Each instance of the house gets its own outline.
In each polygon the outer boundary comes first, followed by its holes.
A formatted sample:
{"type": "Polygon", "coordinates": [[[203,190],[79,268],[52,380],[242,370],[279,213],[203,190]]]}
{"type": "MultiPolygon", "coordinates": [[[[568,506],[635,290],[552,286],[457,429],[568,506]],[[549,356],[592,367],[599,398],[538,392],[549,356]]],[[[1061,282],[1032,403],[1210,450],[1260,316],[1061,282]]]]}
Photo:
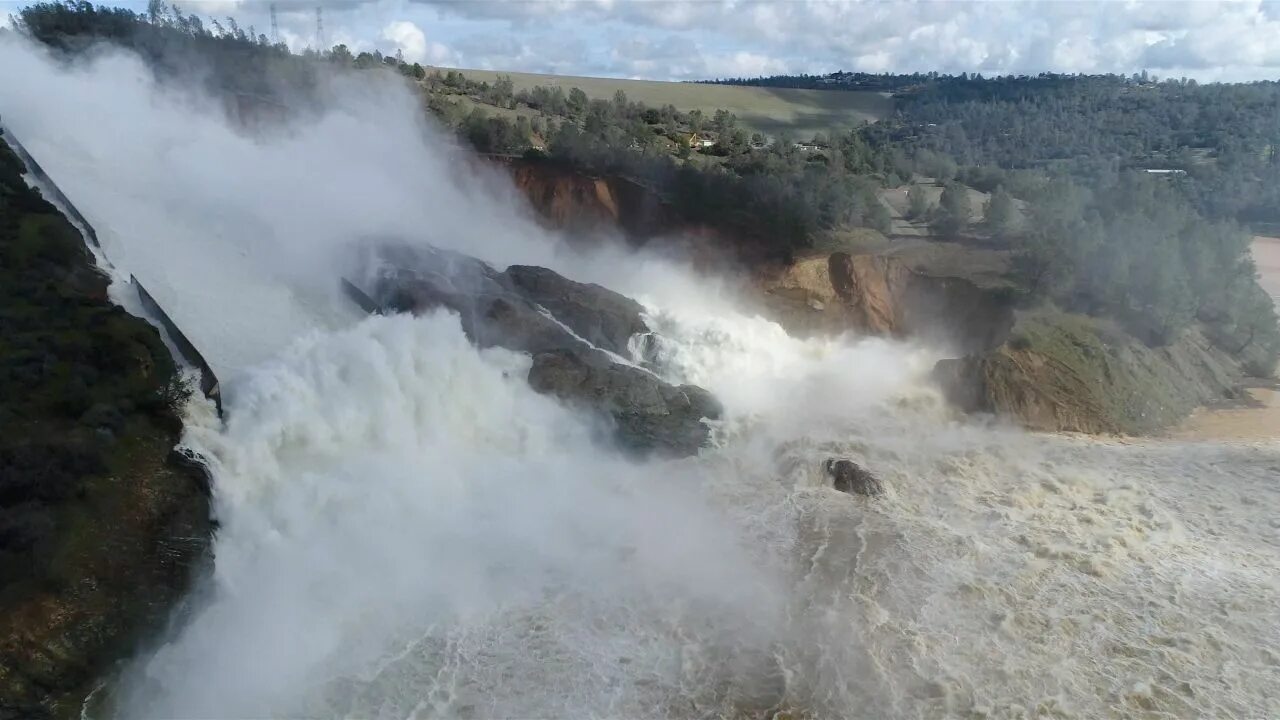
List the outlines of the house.
{"type": "Polygon", "coordinates": [[[718,141],[705,134],[697,133],[691,133],[686,141],[691,149],[700,149],[712,147],[718,141]]]}

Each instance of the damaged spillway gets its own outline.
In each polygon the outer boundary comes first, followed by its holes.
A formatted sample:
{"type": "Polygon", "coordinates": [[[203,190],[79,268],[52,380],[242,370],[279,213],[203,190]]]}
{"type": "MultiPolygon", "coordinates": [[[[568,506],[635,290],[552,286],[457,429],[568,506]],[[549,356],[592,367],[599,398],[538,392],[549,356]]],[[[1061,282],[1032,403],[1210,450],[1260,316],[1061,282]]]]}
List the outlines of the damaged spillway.
{"type": "MultiPolygon", "coordinates": [[[[137,61],[105,55],[74,73],[0,42],[0,100],[30,148],[97,229],[104,250],[122,271],[138,276],[224,381],[226,420],[188,416],[183,440],[207,458],[218,525],[213,571],[184,614],[105,684],[85,717],[256,717],[1091,718],[1276,717],[1280,637],[1279,453],[1274,442],[1235,446],[1034,435],[952,414],[931,378],[939,352],[910,339],[849,334],[797,336],[749,312],[713,278],[645,255],[572,253],[537,225],[502,178],[473,176],[450,140],[422,125],[419,100],[401,83],[374,92],[377,74],[362,72],[335,107],[275,138],[247,137],[195,100],[158,89],[137,61]],[[379,252],[362,275],[352,237],[405,238],[379,252]],[[361,292],[359,305],[335,292],[342,276],[361,292]]],[[[819,323],[882,318],[913,333],[924,314],[880,313],[869,292],[915,284],[887,266],[830,263],[814,264],[819,286],[789,282],[788,305],[819,323]]]]}
{"type": "Polygon", "coordinates": [[[642,305],[602,286],[572,281],[545,267],[512,265],[502,272],[468,255],[426,246],[397,245],[381,247],[379,262],[367,281],[367,293],[349,281],[343,281],[354,301],[368,311],[421,313],[441,308],[457,312],[468,337],[480,348],[501,347],[531,356],[527,380],[532,389],[585,409],[606,421],[619,446],[637,453],[676,456],[692,454],[708,442],[710,431],[706,421],[719,419],[723,409],[710,393],[696,385],[667,383],[651,370],[627,360],[631,339],[651,332],[642,317],[642,305]]]}

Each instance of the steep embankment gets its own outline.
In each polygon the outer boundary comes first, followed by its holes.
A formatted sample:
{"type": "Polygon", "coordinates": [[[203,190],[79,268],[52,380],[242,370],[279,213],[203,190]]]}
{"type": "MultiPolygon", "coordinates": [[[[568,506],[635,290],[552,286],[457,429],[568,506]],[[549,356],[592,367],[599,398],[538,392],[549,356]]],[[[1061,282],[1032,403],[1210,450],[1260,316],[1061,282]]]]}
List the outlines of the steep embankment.
{"type": "MultiPolygon", "coordinates": [[[[1194,326],[1168,345],[1149,347],[1115,324],[1079,315],[1042,310],[1021,314],[1009,342],[958,360],[942,361],[936,375],[957,405],[965,409],[1002,414],[1034,429],[1094,432],[1148,433],[1183,423],[1174,433],[1182,437],[1229,440],[1274,438],[1280,427],[1274,379],[1246,378],[1251,367],[1246,358],[1233,356],[1211,340],[1212,334],[1194,326]]],[[[1262,289],[1280,301],[1280,240],[1258,237],[1251,248],[1262,289]]]]}
{"type": "Polygon", "coordinates": [[[794,330],[837,332],[849,329],[876,334],[922,338],[962,357],[940,362],[935,375],[954,405],[965,411],[998,414],[1034,430],[1100,433],[1146,433],[1174,425],[1199,406],[1237,397],[1243,374],[1239,362],[1193,328],[1165,347],[1149,347],[1112,322],[1048,310],[1016,311],[1012,287],[960,277],[931,274],[905,257],[877,254],[851,255],[839,252],[802,258],[766,280],[763,287],[776,318],[794,330]]]}
{"type": "Polygon", "coordinates": [[[514,183],[549,224],[571,232],[586,232],[615,228],[634,235],[648,235],[671,226],[671,221],[665,208],[655,194],[635,183],[615,176],[590,176],[550,161],[524,160],[506,160],[514,183]]]}
{"type": "Polygon", "coordinates": [[[996,413],[1036,430],[1099,433],[1148,433],[1177,423],[1198,406],[1237,396],[1242,374],[1238,363],[1194,328],[1164,347],[1148,347],[1113,324],[1092,318],[1046,310],[1021,313],[1008,341],[983,353],[939,362],[935,374],[952,402],[964,411],[996,413]]]}
{"type": "Polygon", "coordinates": [[[853,254],[838,252],[804,257],[787,266],[761,272],[760,284],[767,306],[777,320],[793,331],[812,333],[852,330],[882,335],[922,337],[962,352],[993,347],[1005,339],[1013,322],[1012,294],[1007,287],[985,287],[965,278],[930,274],[916,268],[902,258],[880,254],[853,254]]]}
{"type": "Polygon", "coordinates": [[[658,193],[638,182],[621,176],[588,174],[553,160],[498,158],[511,175],[513,182],[547,226],[566,233],[569,239],[587,243],[596,242],[600,233],[619,233],[635,246],[660,239],[669,250],[676,250],[696,266],[712,267],[722,265],[727,261],[751,266],[774,254],[768,239],[687,221],[658,193]]]}
{"type": "MultiPolygon", "coordinates": [[[[697,229],[701,256],[731,257],[748,266],[767,314],[797,335],[829,334],[847,331],[923,339],[955,353],[959,359],[940,362],[936,375],[954,404],[965,411],[998,414],[1037,430],[1106,433],[1144,433],[1164,428],[1183,420],[1195,407],[1237,397],[1243,374],[1239,363],[1194,329],[1166,347],[1148,347],[1116,325],[1091,318],[1044,310],[1015,312],[1016,287],[1008,278],[1008,253],[950,243],[904,240],[873,252],[816,252],[784,264],[758,262],[760,240],[697,229]]],[[[558,227],[583,230],[618,227],[637,242],[684,231],[673,214],[645,188],[614,178],[586,176],[546,162],[512,165],[517,185],[548,222],[558,227]]]]}
{"type": "Polygon", "coordinates": [[[1258,269],[1260,283],[1264,290],[1280,305],[1280,238],[1259,236],[1254,239],[1251,249],[1254,260],[1258,269]]]}
{"type": "MultiPolygon", "coordinates": [[[[1173,432],[1176,437],[1201,440],[1253,441],[1280,437],[1280,383],[1272,378],[1262,380],[1245,389],[1239,400],[1220,407],[1198,410],[1173,432]]],[[[1280,307],[1280,238],[1259,236],[1254,238],[1251,251],[1258,270],[1259,284],[1280,307]]]]}
{"type": "Polygon", "coordinates": [[[182,427],[175,411],[185,392],[175,381],[175,367],[155,328],[107,300],[107,278],[98,271],[79,234],[51,205],[22,181],[23,165],[4,143],[0,141],[0,508],[0,717],[74,716],[88,688],[112,662],[129,654],[140,630],[157,626],[184,589],[192,569],[205,554],[210,536],[209,503],[204,476],[170,457],[182,427]]]}

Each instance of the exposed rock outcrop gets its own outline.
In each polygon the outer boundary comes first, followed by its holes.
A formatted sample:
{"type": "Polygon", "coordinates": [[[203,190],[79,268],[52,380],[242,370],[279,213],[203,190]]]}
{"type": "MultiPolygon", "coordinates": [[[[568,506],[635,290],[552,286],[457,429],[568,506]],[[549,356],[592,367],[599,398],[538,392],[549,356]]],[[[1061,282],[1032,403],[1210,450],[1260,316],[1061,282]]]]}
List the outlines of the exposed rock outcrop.
{"type": "Polygon", "coordinates": [[[679,456],[693,454],[707,441],[707,428],[700,420],[720,417],[721,408],[711,395],[699,387],[690,385],[674,386],[660,380],[645,370],[620,363],[604,361],[597,355],[567,349],[535,353],[528,377],[529,384],[536,391],[553,395],[569,402],[606,413],[616,424],[618,440],[628,449],[642,453],[655,452],[679,456]]]}
{"type": "Polygon", "coordinates": [[[846,493],[867,496],[879,495],[883,493],[883,487],[879,479],[871,473],[850,460],[831,458],[826,461],[824,467],[825,471],[832,477],[834,489],[846,493]]]}
{"type": "Polygon", "coordinates": [[[419,313],[440,306],[456,311],[469,338],[481,347],[498,346],[532,355],[528,380],[532,388],[608,418],[619,446],[638,453],[678,456],[695,453],[709,438],[710,429],[702,419],[717,419],[722,411],[710,393],[694,386],[669,384],[647,370],[622,361],[630,336],[650,331],[641,316],[642,307],[633,300],[598,285],[575,282],[543,267],[514,265],[503,273],[475,258],[438,248],[394,246],[382,250],[383,267],[374,279],[368,303],[387,310],[419,313]]]}
{"type": "Polygon", "coordinates": [[[587,233],[605,229],[622,232],[636,240],[671,230],[678,223],[672,212],[657,194],[637,183],[619,176],[594,176],[550,160],[533,160],[520,159],[507,161],[514,183],[548,225],[573,233],[587,233]]]}
{"type": "Polygon", "coordinates": [[[524,297],[541,306],[591,344],[619,355],[626,355],[628,341],[634,335],[648,333],[650,329],[641,319],[642,307],[636,301],[597,285],[587,285],[569,280],[551,270],[542,267],[514,265],[508,268],[504,274],[524,297]]]}
{"type": "Polygon", "coordinates": [[[655,190],[624,176],[590,174],[552,159],[500,158],[515,184],[545,225],[564,232],[570,241],[595,245],[602,235],[622,235],[633,245],[661,244],[663,252],[682,257],[697,267],[723,269],[727,263],[751,266],[784,253],[770,237],[743,229],[690,221],[681,215],[670,202],[655,190]]]}
{"type": "MultiPolygon", "coordinates": [[[[849,331],[923,339],[962,356],[940,362],[934,374],[954,404],[965,411],[995,413],[1037,430],[1101,433],[1148,432],[1178,421],[1196,406],[1232,396],[1243,375],[1238,363],[1194,330],[1167,347],[1149,347],[1124,331],[1098,331],[1102,324],[1091,320],[1021,323],[1033,329],[1011,339],[1015,321],[1014,294],[1007,278],[1010,253],[953,243],[905,240],[865,253],[817,252],[782,263],[767,251],[768,239],[711,233],[689,248],[689,256],[718,262],[728,258],[752,268],[768,314],[795,335],[830,334],[849,331]]],[[[614,227],[639,243],[658,234],[687,235],[691,232],[653,193],[620,178],[589,177],[552,163],[516,163],[512,165],[516,183],[550,224],[567,229],[614,227]]],[[[582,335],[601,347],[615,348],[622,331],[589,327],[582,335]]]]}
{"type": "Polygon", "coordinates": [[[838,252],[810,256],[769,274],[761,284],[774,317],[794,331],[809,333],[851,330],[884,335],[921,337],[969,352],[991,348],[1003,341],[1013,323],[1013,299],[1005,288],[984,288],[964,278],[928,275],[915,270],[897,257],[874,254],[852,254],[838,252]]]}

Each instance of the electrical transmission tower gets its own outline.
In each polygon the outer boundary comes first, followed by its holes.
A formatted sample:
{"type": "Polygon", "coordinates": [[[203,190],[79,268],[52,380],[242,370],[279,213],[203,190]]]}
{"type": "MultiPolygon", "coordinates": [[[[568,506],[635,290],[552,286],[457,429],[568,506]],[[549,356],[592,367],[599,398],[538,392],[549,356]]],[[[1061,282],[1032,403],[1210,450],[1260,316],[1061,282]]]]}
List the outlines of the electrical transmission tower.
{"type": "Polygon", "coordinates": [[[277,15],[277,8],[274,2],[269,5],[271,29],[271,40],[273,45],[278,44],[280,40],[277,15]]]}
{"type": "Polygon", "coordinates": [[[324,52],[325,46],[324,30],[323,25],[322,6],[316,6],[316,48],[318,52],[324,52]]]}

